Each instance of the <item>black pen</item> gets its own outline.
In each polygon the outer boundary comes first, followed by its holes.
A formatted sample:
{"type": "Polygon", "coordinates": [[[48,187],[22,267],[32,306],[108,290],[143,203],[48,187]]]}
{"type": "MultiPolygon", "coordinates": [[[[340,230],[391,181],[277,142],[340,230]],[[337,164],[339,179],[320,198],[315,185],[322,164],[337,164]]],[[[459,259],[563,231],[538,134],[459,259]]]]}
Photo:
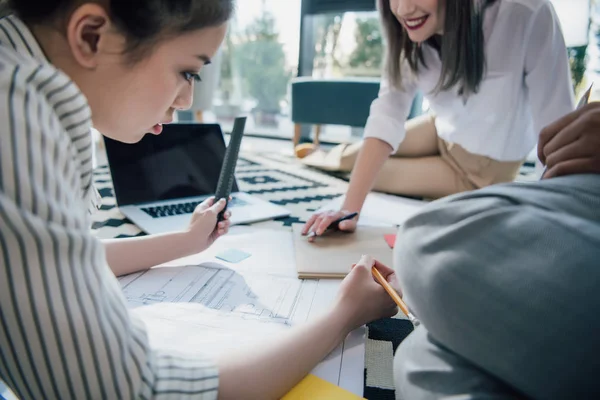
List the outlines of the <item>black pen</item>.
{"type": "MultiPolygon", "coordinates": [[[[339,223],[346,220],[350,220],[356,217],[358,214],[357,212],[353,212],[332,222],[326,229],[325,232],[332,230],[338,230],[339,228],[339,223]]],[[[308,235],[309,238],[317,236],[315,232],[311,231],[308,235]]]]}

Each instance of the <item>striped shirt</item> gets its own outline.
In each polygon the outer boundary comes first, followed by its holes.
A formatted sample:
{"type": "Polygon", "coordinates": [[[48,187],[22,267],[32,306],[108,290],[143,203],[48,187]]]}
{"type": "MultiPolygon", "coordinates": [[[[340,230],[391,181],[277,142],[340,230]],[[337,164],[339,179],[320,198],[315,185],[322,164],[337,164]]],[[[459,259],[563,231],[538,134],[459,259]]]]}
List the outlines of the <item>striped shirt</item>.
{"type": "Polygon", "coordinates": [[[91,221],[88,204],[93,199],[91,111],[84,96],[70,79],[51,65],[29,29],[17,17],[9,16],[0,20],[0,377],[21,399],[118,399],[217,398],[218,371],[211,361],[157,351],[150,348],[144,324],[129,313],[118,282],[107,264],[103,244],[90,233],[91,221]]]}

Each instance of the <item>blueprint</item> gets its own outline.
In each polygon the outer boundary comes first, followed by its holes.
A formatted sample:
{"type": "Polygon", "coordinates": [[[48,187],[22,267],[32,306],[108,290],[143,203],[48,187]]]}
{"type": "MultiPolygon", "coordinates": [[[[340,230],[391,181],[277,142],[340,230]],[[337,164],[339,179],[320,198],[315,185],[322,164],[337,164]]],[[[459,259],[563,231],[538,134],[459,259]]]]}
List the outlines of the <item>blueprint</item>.
{"type": "Polygon", "coordinates": [[[224,315],[245,318],[259,319],[279,323],[289,323],[300,294],[302,281],[292,278],[267,275],[250,275],[244,276],[231,269],[216,263],[207,262],[199,265],[191,265],[157,268],[145,272],[121,282],[124,293],[131,307],[161,303],[176,303],[183,302],[200,304],[211,310],[219,311],[224,315]]]}
{"type": "MultiPolygon", "coordinates": [[[[216,357],[228,352],[264,345],[295,325],[315,317],[329,308],[337,295],[340,280],[301,280],[296,277],[294,251],[291,231],[277,231],[259,230],[246,227],[233,227],[230,234],[220,239],[207,252],[153,268],[146,271],[121,277],[119,281],[131,312],[146,323],[150,344],[154,347],[182,353],[216,357]],[[241,249],[253,255],[246,260],[234,264],[221,261],[214,256],[220,252],[232,248],[241,249]]],[[[329,354],[312,372],[318,376],[358,394],[362,394],[364,363],[364,329],[359,329],[351,334],[344,343],[329,354]]]]}

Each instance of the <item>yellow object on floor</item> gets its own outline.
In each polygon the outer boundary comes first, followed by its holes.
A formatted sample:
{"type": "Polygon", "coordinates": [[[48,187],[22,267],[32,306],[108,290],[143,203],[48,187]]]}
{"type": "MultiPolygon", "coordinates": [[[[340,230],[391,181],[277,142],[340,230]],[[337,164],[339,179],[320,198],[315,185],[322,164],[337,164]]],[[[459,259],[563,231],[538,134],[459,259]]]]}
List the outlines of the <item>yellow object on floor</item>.
{"type": "Polygon", "coordinates": [[[333,384],[314,375],[309,374],[280,400],[302,400],[306,399],[315,400],[352,400],[365,399],[352,393],[333,384]]]}
{"type": "Polygon", "coordinates": [[[295,154],[297,158],[303,158],[312,153],[316,150],[316,146],[314,144],[310,143],[304,143],[296,146],[294,150],[295,150],[295,154]]]}

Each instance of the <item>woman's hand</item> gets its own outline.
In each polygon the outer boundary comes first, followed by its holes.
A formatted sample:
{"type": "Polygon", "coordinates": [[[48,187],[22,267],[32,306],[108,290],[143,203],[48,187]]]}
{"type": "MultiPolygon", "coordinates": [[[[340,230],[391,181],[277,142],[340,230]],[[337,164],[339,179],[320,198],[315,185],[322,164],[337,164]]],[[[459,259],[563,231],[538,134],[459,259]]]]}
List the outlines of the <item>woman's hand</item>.
{"type": "Polygon", "coordinates": [[[342,282],[335,307],[336,313],[342,313],[347,319],[348,329],[352,330],[369,322],[383,318],[394,316],[398,311],[397,306],[389,295],[385,290],[375,279],[372,274],[371,268],[376,267],[401,297],[402,295],[399,282],[394,270],[374,260],[369,256],[363,256],[359,262],[353,267],[351,271],[342,282]]]}
{"type": "MultiPolygon", "coordinates": [[[[318,237],[324,233],[331,223],[351,213],[345,210],[331,210],[313,214],[303,227],[302,234],[306,235],[313,231],[318,237]]],[[[353,232],[356,230],[358,217],[357,217],[340,222],[338,226],[339,230],[347,232],[353,232]]],[[[309,241],[313,241],[315,237],[309,237],[309,241]]]]}
{"type": "Polygon", "coordinates": [[[213,196],[200,204],[196,207],[192,216],[187,232],[188,237],[195,253],[202,252],[208,248],[220,237],[227,233],[229,229],[231,212],[227,210],[224,214],[224,220],[217,223],[218,214],[226,207],[226,201],[222,199],[215,203],[213,196]]]}

